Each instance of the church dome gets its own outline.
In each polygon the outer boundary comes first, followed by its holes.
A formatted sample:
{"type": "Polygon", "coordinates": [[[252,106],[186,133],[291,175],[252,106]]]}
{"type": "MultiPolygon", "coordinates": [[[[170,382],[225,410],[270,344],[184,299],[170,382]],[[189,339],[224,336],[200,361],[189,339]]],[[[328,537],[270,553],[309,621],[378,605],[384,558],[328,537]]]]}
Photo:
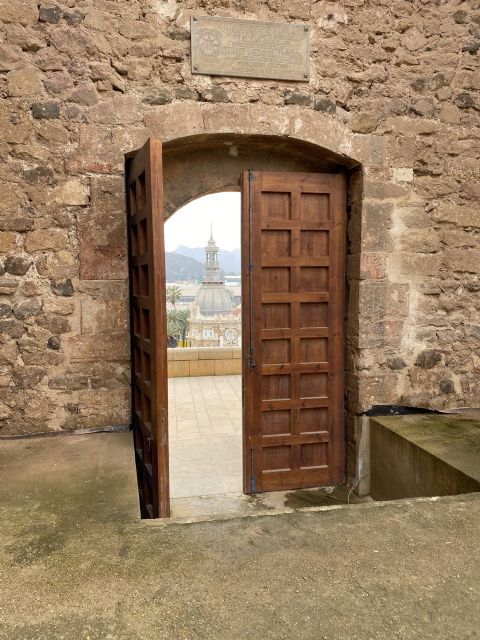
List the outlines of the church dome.
{"type": "Polygon", "coordinates": [[[194,304],[198,306],[200,314],[204,316],[210,316],[231,313],[233,308],[232,300],[225,286],[219,283],[203,283],[198,292],[194,304]]]}

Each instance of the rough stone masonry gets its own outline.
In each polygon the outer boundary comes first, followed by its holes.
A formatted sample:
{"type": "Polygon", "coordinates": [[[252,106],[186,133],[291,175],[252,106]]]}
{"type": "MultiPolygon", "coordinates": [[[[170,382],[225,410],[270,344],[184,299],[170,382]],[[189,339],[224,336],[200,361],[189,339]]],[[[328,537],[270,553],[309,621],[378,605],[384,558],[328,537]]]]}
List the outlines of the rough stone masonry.
{"type": "Polygon", "coordinates": [[[73,0],[50,2],[0,0],[0,167],[0,432],[5,434],[81,428],[129,422],[129,361],[127,257],[123,187],[123,155],[174,122],[179,133],[198,123],[199,131],[222,122],[223,130],[293,133],[307,123],[310,130],[336,132],[339,153],[366,158],[362,166],[362,192],[350,187],[349,212],[359,222],[349,223],[348,300],[346,395],[351,417],[376,404],[393,403],[437,408],[480,405],[480,180],[480,1],[352,0],[310,2],[295,0],[73,0]],[[311,26],[311,79],[309,83],[249,80],[192,75],[190,69],[190,16],[204,14],[270,21],[303,22],[311,26]]]}

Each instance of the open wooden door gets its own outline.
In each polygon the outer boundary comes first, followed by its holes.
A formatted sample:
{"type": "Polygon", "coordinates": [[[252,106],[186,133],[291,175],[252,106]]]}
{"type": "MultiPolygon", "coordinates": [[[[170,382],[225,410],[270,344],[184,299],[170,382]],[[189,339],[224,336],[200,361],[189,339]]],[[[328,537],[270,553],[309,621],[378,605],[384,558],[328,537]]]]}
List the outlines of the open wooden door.
{"type": "Polygon", "coordinates": [[[167,409],[168,400],[166,346],[164,235],[162,160],[162,146],[159,140],[149,139],[142,148],[126,156],[126,180],[128,224],[130,293],[132,368],[132,418],[141,512],[143,518],[168,517],[170,513],[169,496],[167,409]]]}
{"type": "Polygon", "coordinates": [[[334,174],[244,172],[242,182],[242,238],[244,271],[242,298],[244,313],[244,491],[248,493],[337,484],[344,480],[343,372],[345,188],[344,175],[334,174]]]}

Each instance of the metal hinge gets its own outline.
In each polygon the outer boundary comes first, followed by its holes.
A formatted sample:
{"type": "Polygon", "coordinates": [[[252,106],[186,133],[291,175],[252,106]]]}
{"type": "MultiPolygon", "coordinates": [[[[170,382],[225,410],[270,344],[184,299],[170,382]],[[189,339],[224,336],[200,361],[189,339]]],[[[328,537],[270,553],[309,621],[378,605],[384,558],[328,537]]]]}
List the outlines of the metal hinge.
{"type": "Polygon", "coordinates": [[[255,179],[254,173],[251,168],[250,170],[249,168],[248,173],[248,180],[249,182],[253,182],[255,179]]]}
{"type": "Polygon", "coordinates": [[[251,493],[254,494],[256,493],[256,479],[254,471],[254,450],[252,447],[250,450],[251,477],[251,493]]]}

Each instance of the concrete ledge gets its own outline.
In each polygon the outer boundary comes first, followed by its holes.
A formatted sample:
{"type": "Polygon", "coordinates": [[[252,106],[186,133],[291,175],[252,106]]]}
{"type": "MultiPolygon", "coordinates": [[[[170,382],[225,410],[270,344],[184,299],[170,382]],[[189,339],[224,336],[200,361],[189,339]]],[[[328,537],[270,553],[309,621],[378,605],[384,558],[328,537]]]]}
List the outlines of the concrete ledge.
{"type": "Polygon", "coordinates": [[[168,377],[186,377],[234,375],[239,375],[242,371],[241,347],[190,347],[186,348],[177,348],[167,349],[168,377]]]}
{"type": "Polygon", "coordinates": [[[480,421],[456,415],[420,415],[377,417],[370,419],[371,429],[370,435],[371,445],[371,496],[377,500],[387,500],[425,496],[444,496],[480,491],[480,421]]]}

